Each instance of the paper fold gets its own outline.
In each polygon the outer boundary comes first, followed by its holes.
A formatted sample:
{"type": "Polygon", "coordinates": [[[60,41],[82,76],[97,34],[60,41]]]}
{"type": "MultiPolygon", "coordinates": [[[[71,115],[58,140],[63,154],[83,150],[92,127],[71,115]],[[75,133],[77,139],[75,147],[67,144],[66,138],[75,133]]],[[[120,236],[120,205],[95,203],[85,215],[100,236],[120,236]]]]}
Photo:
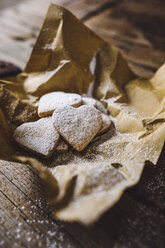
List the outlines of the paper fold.
{"type": "Polygon", "coordinates": [[[137,183],[147,160],[156,164],[162,149],[165,139],[165,64],[160,68],[151,80],[137,78],[129,68],[125,60],[116,48],[112,47],[85,26],[68,11],[61,7],[51,4],[42,28],[24,72],[13,78],[0,81],[0,158],[12,161],[29,162],[38,172],[45,183],[46,195],[52,207],[54,215],[61,220],[70,221],[76,221],[86,224],[91,224],[103,213],[117,202],[125,189],[137,183]],[[17,146],[12,137],[13,130],[22,123],[38,119],[36,102],[40,96],[53,91],[75,92],[81,94],[89,94],[100,100],[106,107],[111,117],[113,124],[109,132],[97,138],[82,152],[77,152],[71,149],[65,154],[55,154],[51,159],[45,160],[34,157],[17,146]]]}

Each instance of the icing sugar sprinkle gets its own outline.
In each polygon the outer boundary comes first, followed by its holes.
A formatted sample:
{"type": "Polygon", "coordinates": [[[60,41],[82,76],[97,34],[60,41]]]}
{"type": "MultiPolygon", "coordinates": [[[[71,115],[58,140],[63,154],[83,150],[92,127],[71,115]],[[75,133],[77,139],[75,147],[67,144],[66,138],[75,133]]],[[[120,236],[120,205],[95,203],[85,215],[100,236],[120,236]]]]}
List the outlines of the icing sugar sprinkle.
{"type": "Polygon", "coordinates": [[[76,94],[60,92],[53,92],[46,94],[41,97],[39,101],[38,111],[38,115],[41,117],[48,116],[52,114],[54,110],[58,107],[67,106],[79,107],[82,103],[82,99],[80,95],[76,94]]]}
{"type": "Polygon", "coordinates": [[[74,108],[70,106],[62,107],[57,108],[54,112],[52,118],[53,118],[53,122],[56,128],[64,139],[77,150],[80,151],[84,149],[95,136],[98,132],[102,124],[102,117],[100,112],[95,108],[88,105],[84,105],[78,108],[74,108]]]}
{"type": "Polygon", "coordinates": [[[46,118],[42,118],[35,122],[33,122],[25,123],[16,128],[14,132],[14,137],[17,142],[22,146],[32,151],[33,152],[46,157],[50,157],[54,151],[60,137],[59,133],[55,129],[52,124],[52,120],[51,116],[46,118]]]}

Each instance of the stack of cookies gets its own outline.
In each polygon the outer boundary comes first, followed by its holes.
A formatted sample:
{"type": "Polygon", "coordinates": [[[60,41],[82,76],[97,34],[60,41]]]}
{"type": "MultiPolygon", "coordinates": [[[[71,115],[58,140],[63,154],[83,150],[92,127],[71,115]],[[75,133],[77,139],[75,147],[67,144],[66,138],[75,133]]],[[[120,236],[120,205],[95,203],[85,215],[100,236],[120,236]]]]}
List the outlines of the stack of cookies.
{"type": "Polygon", "coordinates": [[[101,103],[92,98],[86,97],[82,97],[78,94],[74,94],[61,92],[54,92],[43,95],[38,102],[38,114],[40,118],[38,121],[25,123],[16,128],[14,132],[14,138],[20,146],[31,151],[36,154],[47,158],[51,157],[55,152],[65,152],[69,150],[69,145],[73,147],[76,151],[82,151],[92,140],[96,135],[100,135],[106,132],[109,128],[111,124],[111,120],[103,111],[104,109],[101,103]]]}

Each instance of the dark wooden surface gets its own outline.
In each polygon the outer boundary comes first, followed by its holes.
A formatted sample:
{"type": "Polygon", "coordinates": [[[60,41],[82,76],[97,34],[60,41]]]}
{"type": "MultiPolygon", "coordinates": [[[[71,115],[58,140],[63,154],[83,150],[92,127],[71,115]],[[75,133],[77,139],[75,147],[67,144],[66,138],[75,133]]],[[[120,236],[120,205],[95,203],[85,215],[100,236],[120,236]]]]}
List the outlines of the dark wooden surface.
{"type": "MultiPolygon", "coordinates": [[[[147,162],[140,182],[136,186],[127,190],[117,204],[100,218],[92,227],[85,227],[76,223],[66,223],[55,220],[52,216],[50,209],[45,201],[43,185],[34,170],[27,165],[18,164],[0,161],[0,247],[26,247],[38,247],[57,248],[70,247],[91,248],[95,247],[112,248],[165,248],[165,147],[156,166],[147,162]]],[[[131,66],[139,75],[150,77],[163,62],[165,53],[165,30],[164,26],[165,20],[165,5],[164,1],[156,0],[129,0],[125,1],[119,0],[105,1],[89,0],[71,1],[61,1],[63,5],[70,9],[90,27],[112,44],[119,48],[124,55],[131,66]]],[[[24,66],[25,60],[35,39],[43,17],[44,11],[35,10],[31,1],[25,1],[26,10],[19,4],[11,13],[11,9],[5,9],[3,13],[0,17],[0,30],[4,32],[3,41],[0,41],[0,61],[6,58],[10,61],[14,61],[18,65],[24,66]],[[16,23],[12,31],[7,18],[10,12],[11,17],[16,23]],[[4,21],[6,15],[5,21],[6,29],[2,29],[2,16],[4,21]],[[27,53],[26,56],[21,55],[22,48],[26,49],[27,53]],[[4,38],[6,41],[6,49],[4,52],[4,38]],[[20,12],[20,16],[13,15],[20,12]],[[15,47],[15,51],[11,50],[15,47]]],[[[44,0],[39,1],[35,0],[41,10],[46,4],[44,0]]]]}
{"type": "Polygon", "coordinates": [[[9,76],[14,76],[21,72],[21,69],[17,66],[14,65],[14,64],[3,61],[0,61],[0,78],[2,79],[9,76]]]}

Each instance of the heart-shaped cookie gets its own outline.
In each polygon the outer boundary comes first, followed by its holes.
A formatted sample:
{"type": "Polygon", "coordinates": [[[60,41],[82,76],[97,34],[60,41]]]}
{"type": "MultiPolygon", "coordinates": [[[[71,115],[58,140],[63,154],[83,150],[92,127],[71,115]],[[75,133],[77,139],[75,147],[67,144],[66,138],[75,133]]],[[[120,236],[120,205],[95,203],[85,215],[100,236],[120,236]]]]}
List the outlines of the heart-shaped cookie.
{"type": "Polygon", "coordinates": [[[80,151],[84,149],[95,136],[97,134],[101,127],[102,123],[102,117],[100,112],[95,108],[87,105],[84,105],[78,108],[74,108],[70,106],[64,107],[60,107],[55,110],[52,117],[54,126],[65,140],[78,151],[80,151]]]}
{"type": "Polygon", "coordinates": [[[111,125],[111,121],[109,117],[109,116],[106,115],[102,113],[102,120],[103,120],[101,128],[98,133],[97,135],[100,135],[104,133],[109,129],[111,125]]]}
{"type": "Polygon", "coordinates": [[[58,143],[60,136],[56,129],[54,127],[52,123],[52,118],[50,117],[46,117],[48,118],[42,118],[35,122],[33,122],[25,123],[16,128],[14,132],[14,137],[17,142],[23,147],[37,154],[48,158],[52,155],[58,143]]]}
{"type": "Polygon", "coordinates": [[[41,117],[49,116],[52,115],[52,114],[57,107],[69,106],[78,107],[81,105],[82,105],[82,99],[80,95],[76,94],[61,92],[52,92],[42,96],[39,101],[38,108],[38,115],[41,117]]]}

